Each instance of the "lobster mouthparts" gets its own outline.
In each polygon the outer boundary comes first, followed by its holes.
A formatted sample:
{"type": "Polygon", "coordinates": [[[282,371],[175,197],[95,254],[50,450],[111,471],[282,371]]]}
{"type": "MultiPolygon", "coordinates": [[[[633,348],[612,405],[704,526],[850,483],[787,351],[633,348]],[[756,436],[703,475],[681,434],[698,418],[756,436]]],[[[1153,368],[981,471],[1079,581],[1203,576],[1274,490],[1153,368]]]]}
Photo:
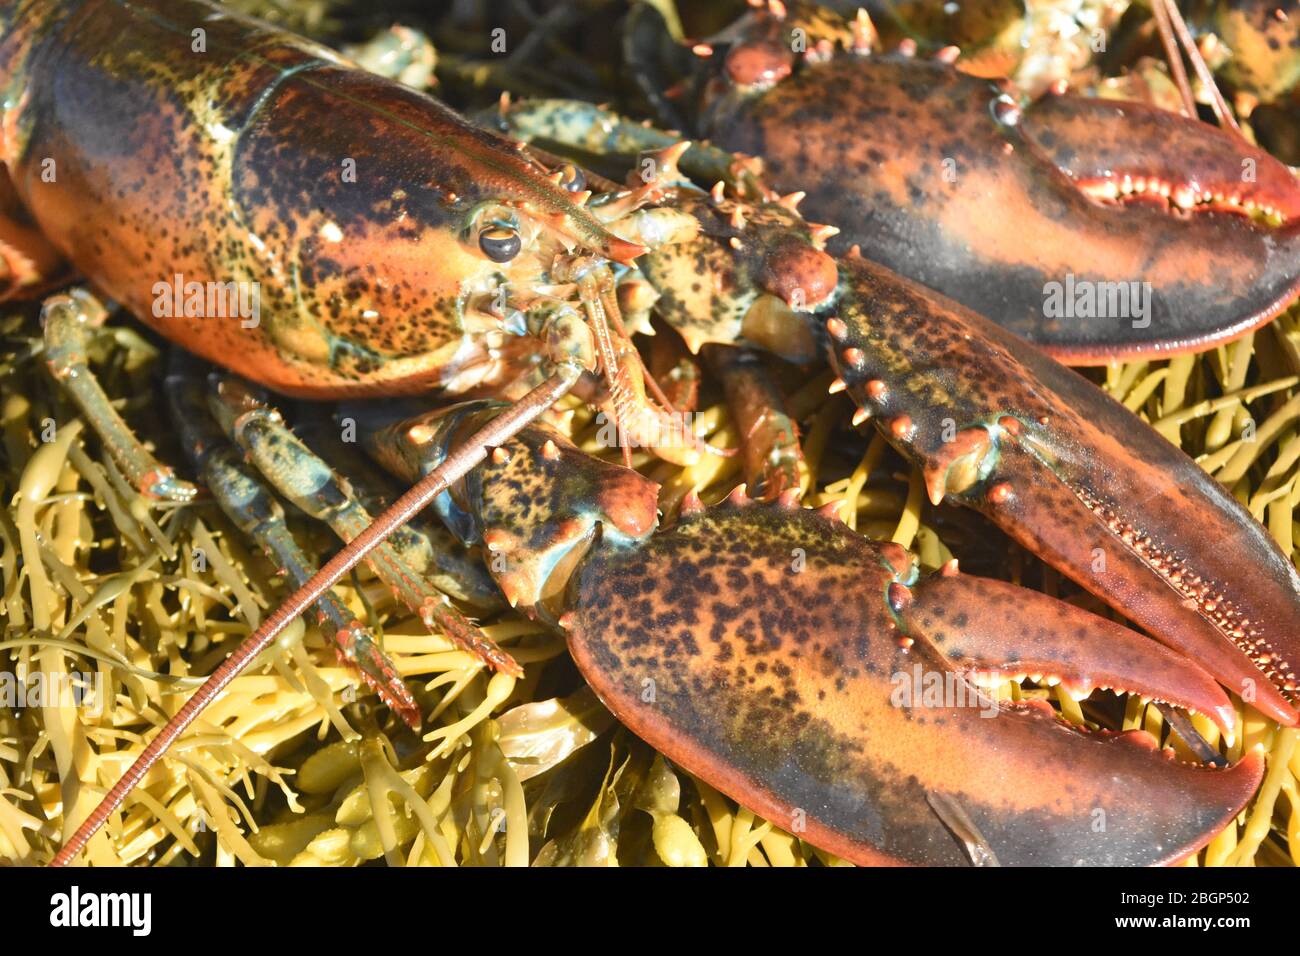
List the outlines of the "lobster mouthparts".
{"type": "Polygon", "coordinates": [[[1284,165],[1236,136],[1187,118],[1144,105],[1050,95],[1023,110],[994,82],[966,76],[941,63],[891,57],[839,58],[801,70],[760,96],[732,96],[715,103],[705,128],[719,146],[761,156],[776,187],[807,191],[800,212],[841,227],[833,252],[857,245],[872,259],[957,300],[1070,364],[1090,364],[1201,349],[1242,335],[1283,309],[1300,287],[1300,188],[1284,165]]]}
{"type": "Polygon", "coordinates": [[[1146,733],[1093,733],[1066,726],[1047,705],[995,703],[964,675],[1029,666],[1082,687],[1102,678],[1157,698],[1180,701],[1224,721],[1227,702],[1200,668],[1109,622],[1035,592],[951,574],[920,580],[911,557],[897,545],[876,546],[828,518],[797,508],[730,504],[685,516],[677,526],[638,545],[595,551],[580,573],[569,646],[586,679],[621,721],[694,774],[781,826],[855,863],[962,864],[977,855],[1004,864],[1147,864],[1177,861],[1205,843],[1239,811],[1260,781],[1264,761],[1255,751],[1226,771],[1188,765],[1163,756],[1146,733]]]}

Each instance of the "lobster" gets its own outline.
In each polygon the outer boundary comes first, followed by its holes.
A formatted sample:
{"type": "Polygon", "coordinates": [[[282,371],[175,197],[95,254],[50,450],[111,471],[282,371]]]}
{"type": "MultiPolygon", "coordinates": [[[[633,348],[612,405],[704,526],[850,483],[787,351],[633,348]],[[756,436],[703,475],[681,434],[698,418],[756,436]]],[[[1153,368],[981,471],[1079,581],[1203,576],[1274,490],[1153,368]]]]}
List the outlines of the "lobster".
{"type": "MultiPolygon", "coordinates": [[[[400,428],[429,452],[414,487],[373,520],[315,470],[258,399],[232,380],[217,408],[223,428],[294,501],[334,517],[348,545],[315,573],[299,567],[298,590],[215,671],[68,841],[54,862],[68,862],[197,713],[290,622],[363,557],[406,580],[411,562],[385,540],[432,501],[456,533],[515,555],[502,589],[515,605],[537,609],[530,585],[547,584],[561,605],[537,614],[564,630],[585,677],[634,730],[742,802],[774,814],[807,808],[810,838],[857,861],[953,862],[969,819],[965,841],[1010,862],[1168,862],[1190,853],[1245,804],[1263,769],[1256,753],[1227,770],[1178,767],[1128,735],[1108,740],[1066,729],[1039,709],[972,724],[964,714],[882,703],[882,669],[911,659],[967,682],[977,670],[1047,673],[1086,689],[1099,677],[1226,721],[1221,680],[1278,720],[1294,724],[1296,572],[1247,513],[1191,462],[1089,384],[981,317],[857,256],[831,257],[824,234],[780,202],[751,203],[696,191],[674,177],[681,143],[658,155],[660,175],[639,188],[588,196],[589,175],[469,125],[434,100],[350,68],[328,51],[200,3],[22,1],[1,11],[0,74],[8,90],[3,161],[22,209],[5,256],[24,289],[38,288],[61,257],[169,339],[263,386],[303,398],[351,398],[497,386],[511,402],[400,428]],[[493,470],[567,460],[565,445],[535,422],[555,400],[576,387],[639,436],[667,412],[643,394],[639,362],[619,313],[627,289],[649,286],[659,315],[701,341],[760,344],[802,361],[828,353],[863,420],[875,416],[892,442],[924,467],[932,496],[970,503],[1154,631],[1176,655],[1058,603],[951,573],[922,581],[902,549],[880,548],[786,501],[686,513],[674,529],[655,532],[654,487],[619,469],[612,496],[553,488],[534,497],[526,474],[486,488],[493,470]],[[1049,783],[1014,800],[1006,762],[1050,752],[1073,770],[1120,766],[1143,783],[1124,800],[1167,807],[1107,849],[1049,783]],[[218,327],[156,309],[158,269],[211,282],[264,282],[273,306],[264,325],[218,327]],[[1007,646],[989,631],[991,607],[1025,607],[1024,627],[1048,617],[1088,635],[1068,648],[1039,627],[1032,650],[1007,646]],[[591,502],[596,519],[557,522],[565,547],[543,547],[509,521],[540,522],[545,544],[551,517],[570,501],[591,502]],[[647,710],[628,691],[656,665],[672,675],[673,706],[647,710]],[[1080,563],[1095,545],[1113,554],[1114,579],[1094,581],[1080,563]],[[970,790],[946,774],[955,747],[981,768],[970,790]],[[1219,532],[1224,548],[1207,554],[1187,526],[1185,510],[1219,532]],[[830,594],[836,607],[853,594],[842,615],[808,618],[794,612],[830,594]],[[180,231],[157,227],[153,195],[174,198],[180,231]],[[813,571],[783,584],[779,564],[798,547],[813,571]],[[349,161],[374,164],[363,188],[335,176],[349,161]],[[761,748],[740,715],[773,728],[761,748]],[[708,554],[701,541],[731,542],[731,557],[708,554]],[[505,528],[483,528],[492,495],[505,528]],[[914,788],[888,796],[894,778],[912,773],[914,788]],[[1139,836],[1155,828],[1170,837],[1154,847],[1139,836]],[[56,179],[41,180],[42,158],[55,159],[56,179]],[[855,792],[837,798],[846,773],[855,792]]],[[[96,317],[87,300],[63,296],[45,308],[48,360],[129,474],[148,492],[184,499],[193,493],[135,443],[89,376],[77,330],[96,317]]],[[[410,604],[491,667],[515,674],[519,665],[450,612],[444,599],[415,587],[410,604]]],[[[337,642],[406,719],[416,718],[374,643],[338,613],[337,642]]],[[[279,521],[257,498],[220,492],[268,542],[279,521]]],[[[188,443],[212,483],[233,465],[196,431],[188,443]]],[[[1100,798],[1085,772],[1069,784],[1100,798]]],[[[701,454],[692,440],[664,455],[701,454]]]]}

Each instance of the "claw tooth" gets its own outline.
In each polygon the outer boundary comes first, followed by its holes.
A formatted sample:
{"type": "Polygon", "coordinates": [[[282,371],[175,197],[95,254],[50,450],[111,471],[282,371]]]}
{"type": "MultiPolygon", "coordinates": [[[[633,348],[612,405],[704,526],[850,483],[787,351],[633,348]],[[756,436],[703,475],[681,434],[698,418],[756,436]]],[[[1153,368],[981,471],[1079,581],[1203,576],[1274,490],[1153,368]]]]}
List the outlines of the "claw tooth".
{"type": "Polygon", "coordinates": [[[547,439],[544,443],[541,450],[543,457],[548,460],[555,461],[561,456],[558,448],[553,440],[547,439]]]}
{"type": "Polygon", "coordinates": [[[834,379],[829,388],[828,393],[833,395],[844,391],[847,387],[845,381],[841,378],[838,377],[834,379]]]}
{"type": "Polygon", "coordinates": [[[867,421],[871,416],[871,412],[865,408],[858,408],[855,412],[852,419],[852,423],[855,427],[860,425],[867,421]]]}
{"type": "Polygon", "coordinates": [[[779,505],[786,508],[793,508],[798,506],[801,498],[801,490],[797,487],[787,489],[780,493],[778,500],[779,505]]]}
{"type": "Polygon", "coordinates": [[[506,464],[511,460],[511,456],[508,450],[502,447],[498,447],[493,450],[491,455],[493,463],[500,465],[506,464]]]}
{"type": "Polygon", "coordinates": [[[698,494],[695,490],[691,490],[686,493],[681,503],[680,512],[683,515],[689,515],[703,510],[704,506],[698,494]]]}
{"type": "Polygon", "coordinates": [[[943,576],[953,576],[959,574],[959,563],[957,558],[952,558],[941,567],[939,573],[943,576]]]}
{"type": "Polygon", "coordinates": [[[741,482],[727,497],[727,501],[732,504],[738,506],[744,506],[750,504],[752,500],[747,493],[747,485],[741,482]]]}

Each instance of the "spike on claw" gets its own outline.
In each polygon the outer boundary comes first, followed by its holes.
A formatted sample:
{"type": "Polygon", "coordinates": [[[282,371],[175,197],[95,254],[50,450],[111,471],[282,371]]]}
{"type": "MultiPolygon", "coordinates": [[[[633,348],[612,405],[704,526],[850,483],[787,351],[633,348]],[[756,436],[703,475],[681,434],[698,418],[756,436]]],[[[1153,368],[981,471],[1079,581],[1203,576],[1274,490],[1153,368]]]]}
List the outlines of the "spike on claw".
{"type": "Polygon", "coordinates": [[[732,490],[727,497],[727,502],[735,506],[741,507],[749,505],[752,501],[747,492],[747,484],[741,483],[732,490]]]}
{"type": "Polygon", "coordinates": [[[841,515],[845,504],[845,500],[837,500],[825,504],[815,509],[818,515],[836,522],[840,522],[843,520],[841,515]]]}
{"type": "Polygon", "coordinates": [[[680,511],[681,515],[690,515],[704,510],[704,505],[700,497],[696,491],[692,489],[686,493],[681,502],[680,511]]]}

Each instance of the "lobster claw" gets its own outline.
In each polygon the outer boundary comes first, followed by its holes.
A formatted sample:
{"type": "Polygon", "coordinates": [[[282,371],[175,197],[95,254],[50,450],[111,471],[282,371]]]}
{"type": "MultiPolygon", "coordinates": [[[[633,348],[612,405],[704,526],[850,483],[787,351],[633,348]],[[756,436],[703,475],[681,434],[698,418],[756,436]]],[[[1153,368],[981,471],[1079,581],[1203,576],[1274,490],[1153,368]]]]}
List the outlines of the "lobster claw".
{"type": "Polygon", "coordinates": [[[877,546],[815,512],[778,505],[725,505],[688,514],[673,528],[638,544],[595,551],[579,573],[569,646],[587,681],[621,722],[685,768],[779,825],[855,863],[966,864],[970,841],[1002,865],[1172,863],[1201,847],[1241,809],[1260,781],[1264,760],[1254,751],[1226,771],[1184,764],[1162,755],[1146,733],[1092,733],[1067,726],[1045,705],[995,703],[966,678],[969,673],[1032,667],[1083,685],[1102,675],[1146,695],[1182,702],[1224,721],[1228,702],[1201,668],[1109,622],[1031,591],[952,574],[920,580],[912,558],[898,545],[877,546]],[[954,834],[950,814],[935,809],[955,806],[968,826],[954,834]]]}
{"type": "Polygon", "coordinates": [[[801,70],[760,95],[729,97],[714,105],[702,132],[721,148],[763,156],[767,177],[776,188],[807,190],[799,211],[842,228],[830,248],[838,254],[856,244],[873,259],[972,308],[1063,361],[1085,364],[1203,349],[1239,336],[1280,312],[1300,288],[1300,228],[1292,217],[1300,204],[1300,188],[1282,163],[1233,134],[1153,107],[1070,96],[1047,96],[1024,110],[995,82],[965,75],[940,62],[894,56],[840,57],[801,70]]]}
{"type": "Polygon", "coordinates": [[[1085,379],[976,314],[860,257],[843,260],[838,315],[827,322],[833,361],[851,397],[879,421],[886,436],[924,470],[933,502],[949,498],[982,511],[1015,539],[1176,650],[1198,662],[1219,681],[1273,719],[1295,725],[1300,640],[1293,625],[1300,617],[1300,576],[1268,534],[1230,494],[1176,447],[1085,379]]]}
{"type": "MultiPolygon", "coordinates": [[[[1054,344],[1053,353],[1088,365],[1116,356],[1199,349],[1237,337],[1271,318],[1293,300],[1300,285],[1300,187],[1287,167],[1237,134],[1145,104],[1070,95],[1045,95],[1023,112],[1017,127],[1027,143],[1093,201],[1079,215],[1070,240],[1082,252],[1070,261],[1077,289],[1081,280],[1122,285],[1140,279],[1148,291],[1147,314],[1114,315],[1075,342],[1054,344]]],[[[1034,194],[1050,191],[1044,184],[1034,194]]]]}

